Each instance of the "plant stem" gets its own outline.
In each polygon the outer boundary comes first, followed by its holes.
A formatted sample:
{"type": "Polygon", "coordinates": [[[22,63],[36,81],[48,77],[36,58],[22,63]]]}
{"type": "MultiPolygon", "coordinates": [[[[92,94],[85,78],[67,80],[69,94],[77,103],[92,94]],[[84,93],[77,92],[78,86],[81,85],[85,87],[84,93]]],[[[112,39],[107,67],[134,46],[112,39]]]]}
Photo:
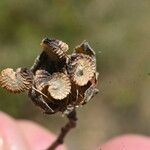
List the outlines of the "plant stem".
{"type": "Polygon", "coordinates": [[[60,133],[57,138],[50,146],[47,150],[54,150],[60,145],[64,143],[64,139],[71,129],[76,127],[76,120],[77,122],[76,112],[74,109],[72,112],[67,115],[67,117],[69,120],[69,122],[63,127],[62,128],[60,133]]]}

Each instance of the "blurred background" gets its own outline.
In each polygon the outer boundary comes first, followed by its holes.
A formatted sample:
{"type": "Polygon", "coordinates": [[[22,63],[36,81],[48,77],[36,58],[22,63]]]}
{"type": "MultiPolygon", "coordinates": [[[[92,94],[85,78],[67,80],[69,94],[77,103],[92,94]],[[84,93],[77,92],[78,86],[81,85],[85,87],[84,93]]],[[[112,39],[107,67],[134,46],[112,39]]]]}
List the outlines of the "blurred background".
{"type": "MultiPolygon", "coordinates": [[[[91,47],[95,50],[97,55],[98,69],[100,74],[99,81],[99,94],[86,105],[78,110],[78,127],[70,132],[66,139],[66,144],[70,150],[87,150],[94,149],[111,138],[120,134],[133,133],[150,135],[150,43],[150,1],[148,0],[91,0],[50,0],[52,1],[30,0],[21,1],[19,0],[1,0],[0,5],[0,70],[9,67],[16,68],[22,66],[30,67],[37,55],[41,52],[40,43],[42,39],[46,36],[59,39],[69,44],[71,53],[75,46],[79,44],[85,39],[90,43],[91,47]]],[[[16,95],[8,93],[4,90],[0,88],[0,110],[6,112],[14,117],[19,118],[29,119],[39,123],[57,134],[59,133],[61,127],[65,124],[66,118],[61,117],[61,114],[52,115],[52,116],[43,115],[32,103],[26,94],[16,95]]]]}

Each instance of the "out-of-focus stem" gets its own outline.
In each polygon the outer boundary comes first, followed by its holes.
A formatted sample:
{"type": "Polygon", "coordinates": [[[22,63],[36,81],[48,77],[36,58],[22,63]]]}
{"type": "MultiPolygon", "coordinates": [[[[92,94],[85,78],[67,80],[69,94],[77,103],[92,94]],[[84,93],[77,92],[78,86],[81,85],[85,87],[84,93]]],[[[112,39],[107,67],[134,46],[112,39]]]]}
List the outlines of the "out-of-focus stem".
{"type": "Polygon", "coordinates": [[[60,133],[57,138],[50,146],[47,150],[55,150],[59,145],[63,144],[64,140],[64,139],[68,133],[71,129],[76,127],[76,123],[77,119],[76,115],[76,111],[75,110],[73,111],[67,115],[67,117],[69,120],[69,122],[63,127],[62,128],[60,133]]]}

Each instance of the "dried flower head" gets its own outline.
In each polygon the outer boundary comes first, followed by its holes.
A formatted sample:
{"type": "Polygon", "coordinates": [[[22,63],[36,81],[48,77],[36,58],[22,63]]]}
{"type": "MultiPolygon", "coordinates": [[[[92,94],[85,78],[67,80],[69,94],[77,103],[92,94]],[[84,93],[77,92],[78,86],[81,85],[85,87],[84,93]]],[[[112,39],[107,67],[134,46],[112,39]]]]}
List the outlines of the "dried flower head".
{"type": "Polygon", "coordinates": [[[46,38],[42,40],[41,45],[43,51],[41,53],[36,59],[34,64],[30,69],[22,68],[18,68],[15,72],[12,68],[8,68],[2,71],[0,77],[0,86],[11,92],[17,93],[22,92],[28,90],[28,95],[31,99],[35,105],[41,108],[45,114],[53,114],[58,112],[62,112],[70,121],[62,129],[60,134],[56,140],[52,144],[48,149],[55,150],[58,146],[58,145],[62,144],[66,135],[70,130],[72,128],[76,126],[76,120],[77,122],[76,113],[76,108],[87,103],[98,91],[96,87],[98,79],[98,74],[96,70],[96,59],[94,50],[89,46],[88,42],[85,41],[75,48],[75,50],[72,54],[68,55],[66,53],[69,49],[67,44],[59,40],[55,39],[50,39],[46,38]]]}
{"type": "Polygon", "coordinates": [[[42,40],[41,45],[43,49],[44,50],[50,55],[52,55],[52,53],[56,54],[56,55],[60,57],[58,58],[61,58],[65,56],[66,56],[66,52],[67,52],[69,48],[67,44],[59,40],[55,39],[50,39],[46,38],[42,40]]]}
{"type": "Polygon", "coordinates": [[[69,66],[69,72],[71,75],[72,80],[78,85],[81,86],[83,86],[87,84],[89,80],[91,80],[94,75],[94,74],[96,71],[96,67],[95,60],[90,57],[90,56],[82,54],[78,54],[74,56],[73,60],[70,61],[69,66]]]}
{"type": "Polygon", "coordinates": [[[62,73],[54,73],[51,77],[51,78],[48,82],[48,91],[53,98],[57,100],[61,100],[67,97],[68,93],[69,94],[71,90],[71,85],[69,77],[66,74],[62,73]]]}
{"type": "Polygon", "coordinates": [[[1,73],[0,78],[0,86],[11,92],[18,93],[23,92],[29,89],[30,87],[31,89],[33,77],[31,72],[27,69],[23,68],[18,68],[16,71],[16,73],[13,69],[9,68],[6,68],[8,69],[4,69],[1,73]]]}

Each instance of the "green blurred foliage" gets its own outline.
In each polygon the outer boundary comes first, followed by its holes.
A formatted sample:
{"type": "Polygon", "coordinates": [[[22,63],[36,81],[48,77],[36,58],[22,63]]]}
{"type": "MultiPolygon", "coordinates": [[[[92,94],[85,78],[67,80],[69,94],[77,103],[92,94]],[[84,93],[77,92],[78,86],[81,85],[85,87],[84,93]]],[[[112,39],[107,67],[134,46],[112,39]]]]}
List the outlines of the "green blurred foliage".
{"type": "MultiPolygon", "coordinates": [[[[0,5],[0,70],[9,67],[16,68],[20,66],[25,66],[30,67],[37,55],[41,52],[40,43],[43,37],[47,36],[51,38],[57,38],[69,44],[71,52],[75,46],[79,44],[85,39],[87,40],[97,53],[97,57],[98,69],[100,74],[99,83],[99,87],[100,93],[90,102],[84,107],[78,111],[79,117],[79,121],[78,128],[72,132],[67,140],[67,144],[71,150],[79,149],[84,150],[90,149],[112,137],[122,133],[137,133],[150,134],[149,125],[150,111],[149,107],[150,103],[150,83],[150,76],[148,75],[150,72],[150,46],[149,42],[150,38],[150,0],[128,0],[124,1],[118,0],[83,0],[79,1],[73,0],[53,0],[49,1],[33,0],[27,0],[23,1],[17,0],[1,0],[0,5]]],[[[60,126],[64,124],[65,120],[58,115],[50,116],[44,116],[32,103],[25,94],[19,95],[10,94],[0,88],[0,109],[18,118],[27,118],[38,122],[56,132],[60,126]]]]}

